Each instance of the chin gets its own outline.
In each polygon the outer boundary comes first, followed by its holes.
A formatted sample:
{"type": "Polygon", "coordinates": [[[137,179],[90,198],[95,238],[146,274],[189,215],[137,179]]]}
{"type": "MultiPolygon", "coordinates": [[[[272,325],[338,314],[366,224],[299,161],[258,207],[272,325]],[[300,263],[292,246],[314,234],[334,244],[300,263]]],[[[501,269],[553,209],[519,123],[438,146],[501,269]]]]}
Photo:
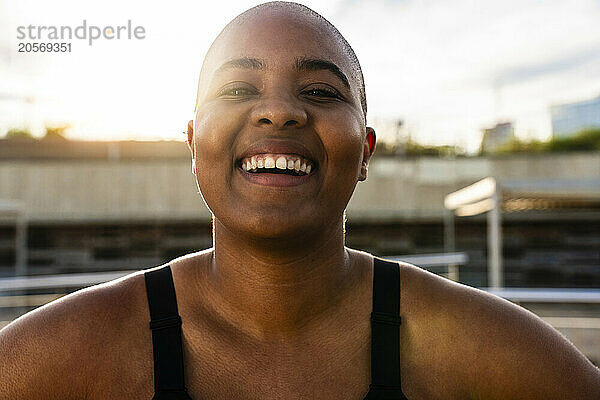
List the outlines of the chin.
{"type": "MultiPolygon", "coordinates": [[[[254,214],[249,218],[244,218],[218,219],[229,231],[234,233],[239,236],[257,240],[277,240],[288,241],[292,240],[300,243],[304,243],[317,236],[316,233],[320,233],[327,229],[322,223],[323,219],[313,217],[307,218],[299,214],[292,214],[288,213],[272,213],[259,215],[254,214]]],[[[328,227],[333,226],[329,223],[328,227]]]]}

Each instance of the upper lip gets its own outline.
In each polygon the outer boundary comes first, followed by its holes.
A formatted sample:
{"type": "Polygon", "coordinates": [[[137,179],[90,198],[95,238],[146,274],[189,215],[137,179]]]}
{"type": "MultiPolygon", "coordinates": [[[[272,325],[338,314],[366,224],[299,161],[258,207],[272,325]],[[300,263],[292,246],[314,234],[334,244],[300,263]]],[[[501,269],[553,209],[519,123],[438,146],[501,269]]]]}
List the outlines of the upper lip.
{"type": "Polygon", "coordinates": [[[246,148],[237,159],[237,161],[260,154],[265,154],[269,153],[274,154],[296,154],[312,162],[315,167],[317,165],[315,157],[311,151],[304,145],[294,140],[284,139],[266,139],[255,142],[246,148]]]}

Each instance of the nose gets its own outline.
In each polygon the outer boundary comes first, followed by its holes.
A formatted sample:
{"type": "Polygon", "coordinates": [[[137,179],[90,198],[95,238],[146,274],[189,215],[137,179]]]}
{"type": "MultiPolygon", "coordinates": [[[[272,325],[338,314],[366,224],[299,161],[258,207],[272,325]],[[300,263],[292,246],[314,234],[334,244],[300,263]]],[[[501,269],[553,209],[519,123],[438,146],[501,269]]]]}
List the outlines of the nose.
{"type": "Polygon", "coordinates": [[[276,129],[281,129],[294,127],[297,128],[302,127],[307,124],[308,116],[306,110],[293,99],[281,97],[264,98],[259,104],[254,107],[251,114],[252,121],[255,126],[271,126],[276,129]]]}

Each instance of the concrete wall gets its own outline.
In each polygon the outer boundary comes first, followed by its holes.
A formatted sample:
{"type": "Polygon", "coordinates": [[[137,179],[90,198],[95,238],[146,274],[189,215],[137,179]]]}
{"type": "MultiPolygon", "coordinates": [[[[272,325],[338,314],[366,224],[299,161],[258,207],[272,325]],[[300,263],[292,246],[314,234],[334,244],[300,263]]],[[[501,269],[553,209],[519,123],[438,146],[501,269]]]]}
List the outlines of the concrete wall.
{"type": "MultiPolygon", "coordinates": [[[[210,215],[196,189],[194,178],[190,171],[190,161],[184,156],[178,157],[141,159],[120,157],[83,159],[0,158],[0,200],[16,200],[22,204],[30,221],[141,220],[166,220],[191,219],[208,220],[210,215]]],[[[369,176],[366,182],[360,182],[348,208],[348,218],[356,220],[414,220],[441,219],[443,211],[443,199],[446,194],[490,175],[502,180],[588,179],[600,177],[600,153],[571,153],[562,154],[519,156],[496,158],[460,158],[456,159],[422,158],[406,159],[386,157],[374,158],[369,168],[369,176]]]]}
{"type": "Polygon", "coordinates": [[[442,215],[444,195],[488,176],[492,176],[502,181],[580,179],[596,179],[600,177],[600,153],[580,153],[578,154],[559,154],[518,156],[498,158],[465,158],[451,159],[429,158],[404,159],[384,158],[376,159],[369,168],[370,178],[364,183],[360,184],[350,204],[349,216],[389,217],[394,216],[419,219],[430,218],[440,219],[442,215]]]}
{"type": "Polygon", "coordinates": [[[209,218],[209,213],[197,192],[188,162],[163,160],[151,161],[88,161],[70,160],[68,161],[16,161],[0,166],[0,198],[17,200],[23,204],[30,221],[75,220],[124,220],[151,219],[209,218]]]}

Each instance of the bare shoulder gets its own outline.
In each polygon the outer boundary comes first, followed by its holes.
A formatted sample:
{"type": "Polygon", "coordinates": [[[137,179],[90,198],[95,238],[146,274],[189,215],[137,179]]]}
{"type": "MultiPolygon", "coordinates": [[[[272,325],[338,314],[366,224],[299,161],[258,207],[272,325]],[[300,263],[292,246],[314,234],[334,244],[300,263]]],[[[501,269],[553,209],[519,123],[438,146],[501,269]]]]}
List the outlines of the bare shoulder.
{"type": "Polygon", "coordinates": [[[145,346],[146,324],[139,321],[147,322],[147,307],[143,274],[138,272],[117,280],[78,291],[37,309],[21,317],[0,331],[0,398],[24,399],[37,398],[90,398],[94,389],[92,382],[99,381],[106,368],[115,368],[111,364],[115,357],[110,355],[128,347],[129,352],[119,354],[133,354],[139,346],[145,346]]]}
{"type": "Polygon", "coordinates": [[[400,264],[401,276],[401,313],[403,317],[401,352],[403,367],[403,383],[421,393],[426,390],[430,398],[448,398],[525,399],[530,398],[559,399],[600,399],[600,372],[565,338],[556,330],[529,311],[508,301],[475,288],[453,282],[408,264],[400,264]]]}

